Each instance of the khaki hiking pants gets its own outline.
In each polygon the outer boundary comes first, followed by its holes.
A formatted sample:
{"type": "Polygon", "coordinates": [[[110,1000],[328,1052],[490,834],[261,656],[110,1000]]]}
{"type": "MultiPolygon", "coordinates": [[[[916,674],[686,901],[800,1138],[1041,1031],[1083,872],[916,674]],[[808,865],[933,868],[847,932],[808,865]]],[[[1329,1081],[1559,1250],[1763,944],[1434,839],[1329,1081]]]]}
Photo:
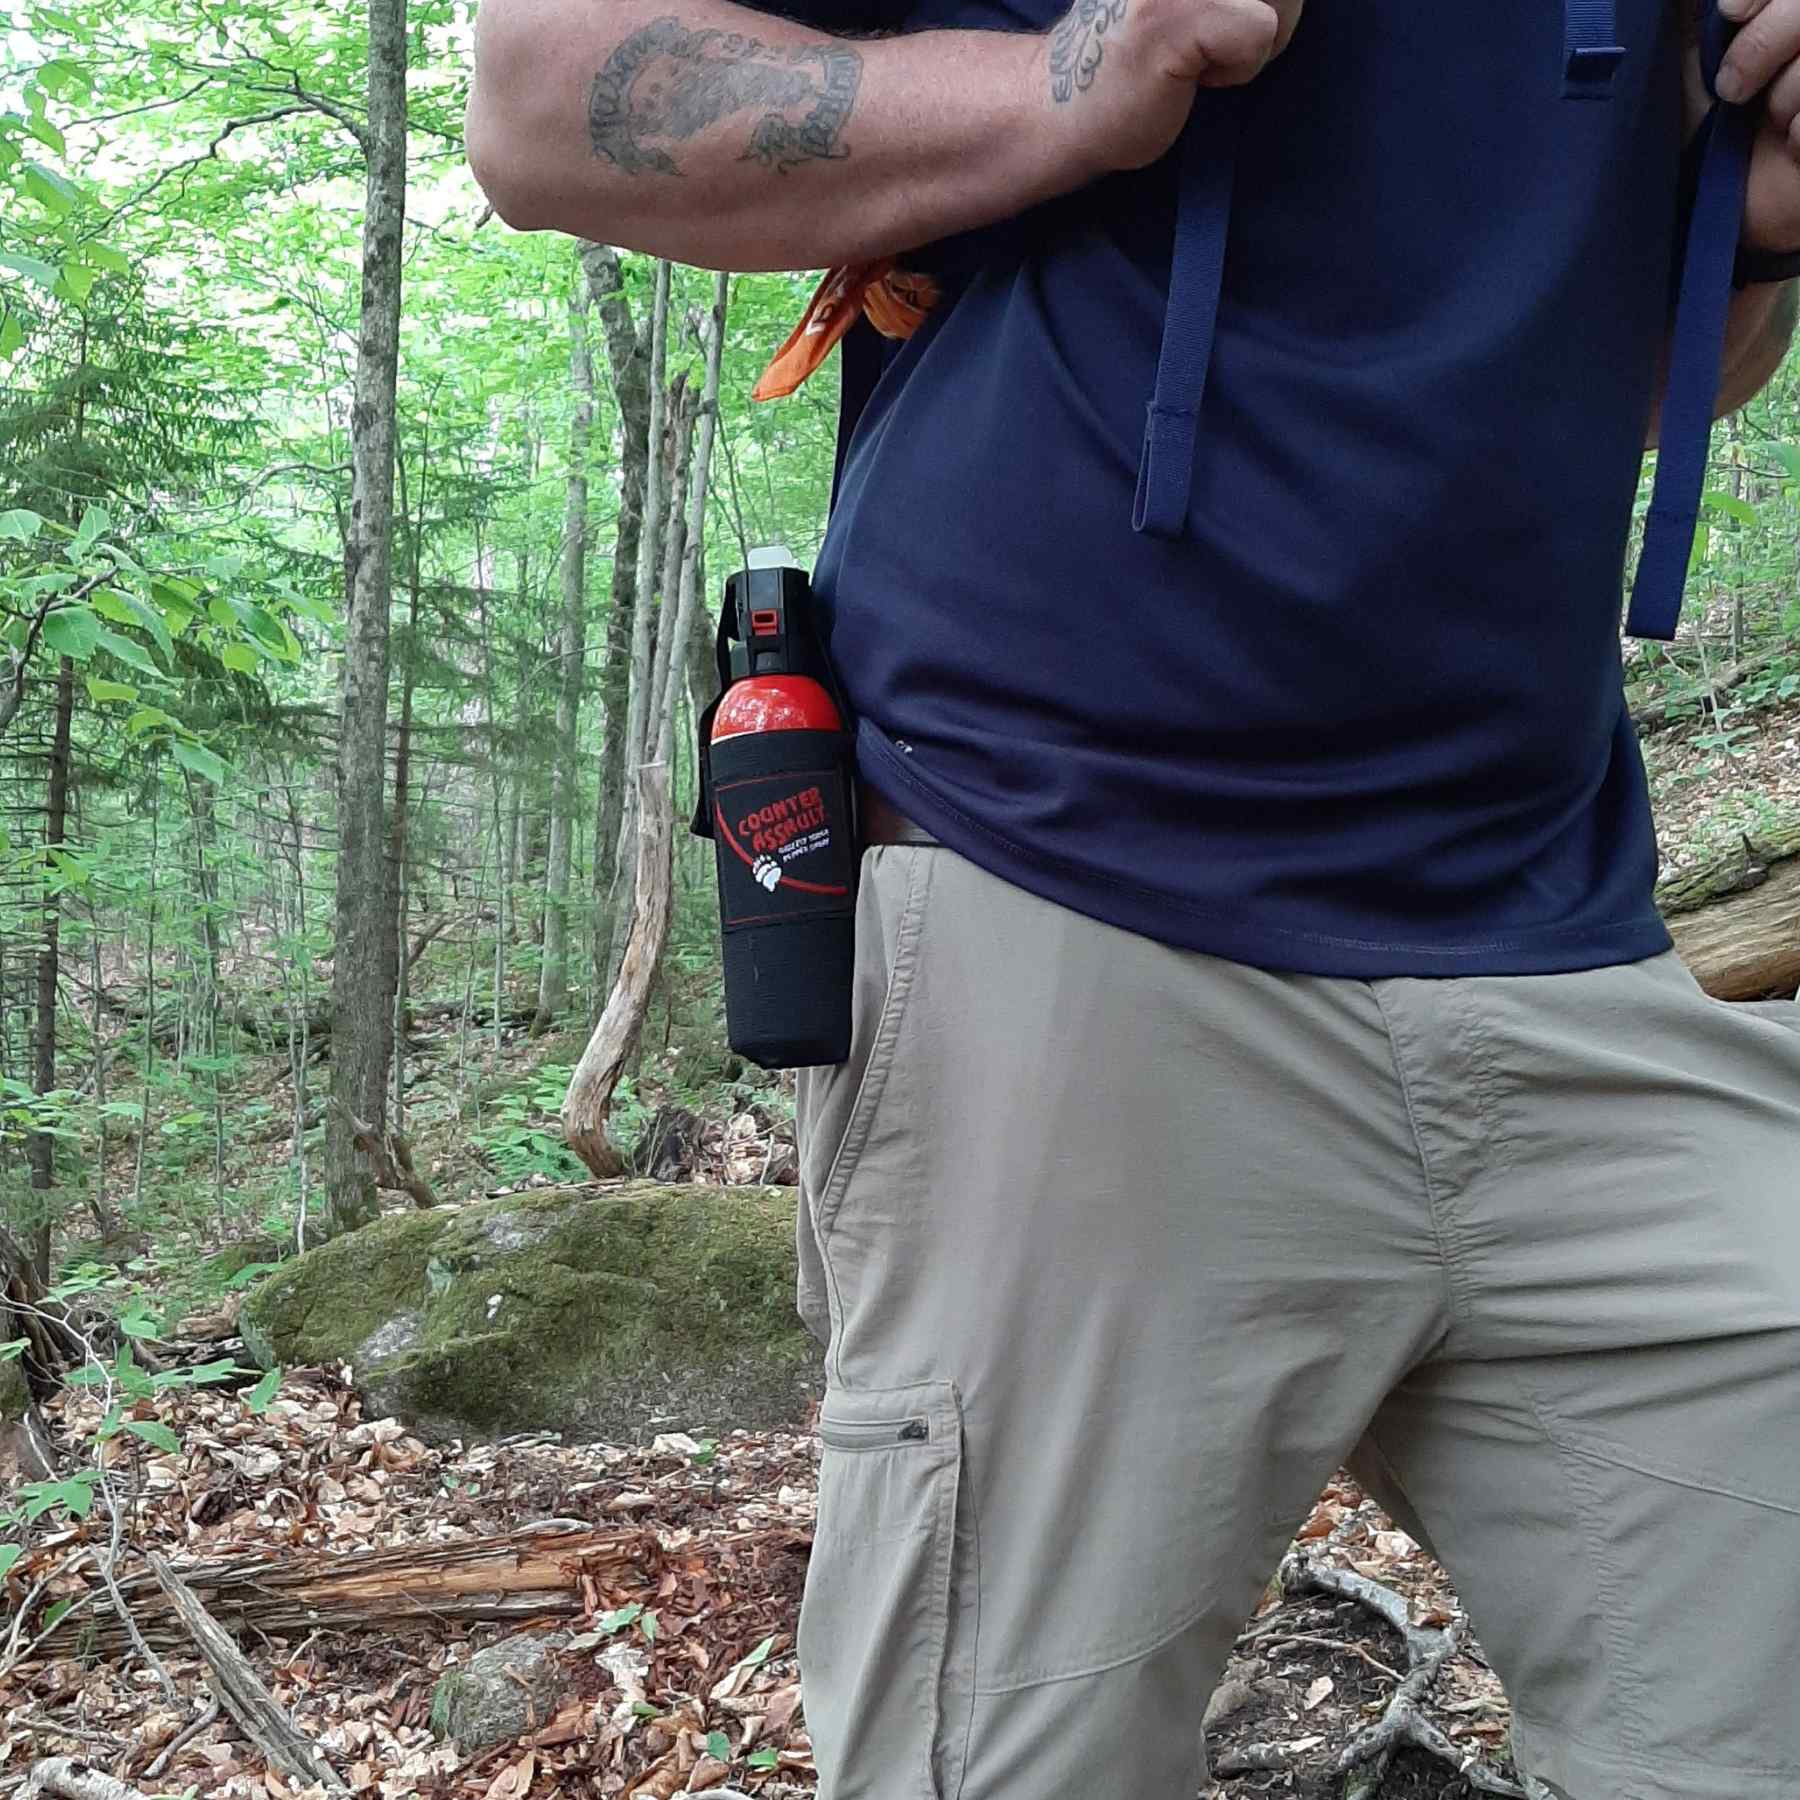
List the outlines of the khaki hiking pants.
{"type": "Polygon", "coordinates": [[[1446,1565],[1515,1707],[1520,1763],[1570,1800],[1800,1800],[1800,1006],[1729,1007],[1705,996],[1673,955],[1575,975],[1362,981],[1269,973],[1154,943],[1035,898],[936,846],[893,844],[865,854],[852,1060],[802,1079],[801,1315],[828,1345],[819,1518],[799,1636],[805,1701],[826,1800],[1192,1800],[1204,1777],[1199,1718],[1236,1635],[1325,1481],[1343,1461],[1446,1565]]]}

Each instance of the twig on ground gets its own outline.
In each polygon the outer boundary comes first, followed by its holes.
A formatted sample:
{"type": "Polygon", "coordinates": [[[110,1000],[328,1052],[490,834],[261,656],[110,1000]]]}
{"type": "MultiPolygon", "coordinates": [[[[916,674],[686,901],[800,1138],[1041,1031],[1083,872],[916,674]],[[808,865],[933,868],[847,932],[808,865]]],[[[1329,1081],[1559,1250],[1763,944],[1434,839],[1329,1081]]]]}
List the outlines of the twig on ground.
{"type": "Polygon", "coordinates": [[[1384,1676],[1398,1683],[1405,1679],[1400,1673],[1373,1655],[1362,1645],[1356,1642],[1336,1640],[1315,1634],[1293,1633],[1258,1640],[1258,1648],[1267,1655],[1294,1645],[1305,1645],[1353,1655],[1384,1676]]]}
{"type": "Polygon", "coordinates": [[[144,1772],[145,1780],[156,1781],[184,1748],[218,1719],[223,1709],[219,1700],[215,1697],[203,1712],[187,1726],[161,1751],[144,1772]]]}
{"type": "Polygon", "coordinates": [[[148,1558],[153,1575],[212,1672],[216,1694],[239,1727],[253,1740],[283,1776],[306,1785],[320,1783],[329,1796],[347,1796],[349,1792],[313,1745],[303,1737],[223,1628],[214,1620],[190,1588],[159,1557],[148,1558]]]}

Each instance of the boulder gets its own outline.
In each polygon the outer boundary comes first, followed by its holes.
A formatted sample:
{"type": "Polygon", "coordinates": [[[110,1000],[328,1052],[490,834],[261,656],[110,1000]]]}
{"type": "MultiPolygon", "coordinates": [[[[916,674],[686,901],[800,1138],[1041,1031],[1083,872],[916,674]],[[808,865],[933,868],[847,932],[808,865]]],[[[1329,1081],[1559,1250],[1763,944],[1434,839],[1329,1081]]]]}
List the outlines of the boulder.
{"type": "Polygon", "coordinates": [[[630,1184],[613,1189],[569,1188],[530,1191],[454,1209],[398,1212],[304,1254],[260,1282],[238,1317],[248,1350],[265,1366],[345,1363],[372,1408],[401,1418],[427,1440],[492,1438],[523,1430],[555,1430],[574,1440],[633,1441],[661,1429],[763,1428],[800,1422],[822,1384],[819,1348],[796,1317],[793,1192],[769,1188],[721,1189],[630,1184]]]}
{"type": "Polygon", "coordinates": [[[451,1738],[466,1753],[517,1739],[546,1725],[577,1684],[576,1672],[562,1662],[557,1653],[568,1643],[566,1634],[520,1634],[478,1651],[467,1663],[446,1669],[432,1694],[431,1725],[438,1738],[451,1738]]]}

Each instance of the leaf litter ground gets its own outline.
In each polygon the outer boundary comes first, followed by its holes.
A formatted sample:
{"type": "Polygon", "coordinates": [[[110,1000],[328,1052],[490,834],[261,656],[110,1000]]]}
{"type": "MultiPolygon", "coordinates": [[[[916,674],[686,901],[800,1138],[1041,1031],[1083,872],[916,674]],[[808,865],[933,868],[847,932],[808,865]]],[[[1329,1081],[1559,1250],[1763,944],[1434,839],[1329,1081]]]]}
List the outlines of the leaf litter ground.
{"type": "MultiPolygon", "coordinates": [[[[240,1631],[239,1644],[292,1717],[357,1795],[497,1800],[627,1795],[653,1800],[726,1786],[765,1800],[794,1800],[815,1788],[793,1642],[814,1514],[818,1444],[811,1432],[731,1434],[714,1446],[675,1434],[638,1449],[525,1440],[465,1449],[427,1447],[392,1420],[369,1420],[338,1372],[298,1371],[261,1417],[233,1393],[197,1391],[162,1408],[183,1447],[170,1454],[132,1438],[111,1473],[132,1518],[118,1572],[129,1577],[149,1549],[183,1564],[249,1554],[425,1548],[537,1528],[635,1527],[653,1547],[638,1576],[614,1588],[578,1592],[554,1624],[572,1636],[568,1696],[525,1737],[474,1753],[432,1736],[432,1691],[444,1670],[529,1623],[363,1623],[279,1634],[240,1631]]],[[[75,1753],[148,1794],[288,1798],[318,1792],[284,1782],[224,1717],[192,1737],[151,1780],[146,1773],[209,1700],[202,1665],[177,1642],[161,1652],[183,1696],[177,1709],[135,1659],[84,1649],[75,1617],[57,1638],[11,1668],[0,1685],[0,1795],[15,1791],[37,1758],[75,1753]]],[[[1214,1797],[1340,1795],[1330,1761],[1355,1732],[1381,1715],[1406,1664],[1400,1637],[1353,1601],[1271,1590],[1252,1620],[1219,1692],[1207,1743],[1216,1767],[1255,1745],[1289,1746],[1292,1766],[1222,1780],[1214,1797]]],[[[1403,1592],[1416,1625],[1444,1625],[1462,1616],[1440,1570],[1342,1476],[1307,1520],[1297,1549],[1403,1592]]],[[[108,1534],[99,1507],[83,1526],[43,1535],[7,1579],[9,1607],[46,1582],[19,1642],[28,1645],[52,1596],[98,1613],[94,1561],[108,1534]]],[[[1501,1752],[1509,1714],[1498,1683],[1472,1645],[1444,1667],[1427,1710],[1461,1752],[1501,1752]]],[[[1380,1791],[1393,1800],[1434,1800],[1471,1791],[1446,1763],[1403,1751],[1380,1791]]],[[[72,1392],[53,1409],[64,1451],[81,1458],[101,1412],[93,1398],[72,1392]]]]}

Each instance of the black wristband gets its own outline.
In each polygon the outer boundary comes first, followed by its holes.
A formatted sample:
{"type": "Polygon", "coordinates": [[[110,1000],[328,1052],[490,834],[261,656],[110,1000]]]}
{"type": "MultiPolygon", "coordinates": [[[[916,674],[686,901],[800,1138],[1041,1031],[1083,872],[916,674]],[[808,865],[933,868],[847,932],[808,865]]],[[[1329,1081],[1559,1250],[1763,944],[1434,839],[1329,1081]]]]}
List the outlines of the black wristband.
{"type": "Polygon", "coordinates": [[[1762,251],[1739,247],[1734,265],[1733,284],[1738,290],[1752,285],[1780,283],[1800,277],[1800,251],[1783,253],[1762,251]]]}

